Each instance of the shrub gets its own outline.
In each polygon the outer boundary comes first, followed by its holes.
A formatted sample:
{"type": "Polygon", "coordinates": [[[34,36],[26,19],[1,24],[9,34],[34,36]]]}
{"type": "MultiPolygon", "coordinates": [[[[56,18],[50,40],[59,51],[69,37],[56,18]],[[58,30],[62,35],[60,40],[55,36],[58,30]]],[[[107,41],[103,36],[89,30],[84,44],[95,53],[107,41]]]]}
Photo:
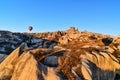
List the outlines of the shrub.
{"type": "Polygon", "coordinates": [[[119,43],[115,42],[112,44],[117,48],[119,45],[119,43]]]}

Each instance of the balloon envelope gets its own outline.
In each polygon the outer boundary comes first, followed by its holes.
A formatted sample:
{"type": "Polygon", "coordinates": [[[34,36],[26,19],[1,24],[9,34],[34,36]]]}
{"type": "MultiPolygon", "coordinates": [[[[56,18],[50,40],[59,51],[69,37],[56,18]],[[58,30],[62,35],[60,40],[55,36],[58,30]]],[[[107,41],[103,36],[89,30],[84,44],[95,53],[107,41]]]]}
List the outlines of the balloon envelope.
{"type": "Polygon", "coordinates": [[[34,28],[31,26],[29,26],[28,29],[30,31],[34,28]]]}

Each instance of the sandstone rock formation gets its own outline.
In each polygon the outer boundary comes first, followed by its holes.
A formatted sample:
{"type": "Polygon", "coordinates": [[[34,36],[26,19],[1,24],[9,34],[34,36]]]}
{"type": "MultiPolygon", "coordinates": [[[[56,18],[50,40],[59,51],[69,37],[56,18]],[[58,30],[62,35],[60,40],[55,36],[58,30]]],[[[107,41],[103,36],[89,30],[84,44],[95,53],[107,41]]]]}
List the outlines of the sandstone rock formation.
{"type": "Polygon", "coordinates": [[[3,31],[0,32],[0,44],[1,42],[0,51],[0,80],[119,80],[120,78],[120,47],[119,36],[113,37],[115,36],[110,36],[96,33],[92,33],[87,31],[79,32],[77,28],[76,30],[73,26],[69,29],[64,31],[51,32],[43,33],[31,33],[30,36],[26,33],[15,33],[3,31]],[[113,38],[113,42],[108,46],[108,50],[106,51],[104,50],[105,46],[102,42],[103,37],[104,38],[108,38],[109,37],[113,38]],[[31,44],[29,41],[29,37],[31,37],[31,44]]]}
{"type": "Polygon", "coordinates": [[[14,33],[6,31],[2,31],[1,33],[0,31],[0,45],[1,43],[0,48],[0,53],[7,54],[11,53],[14,49],[15,49],[22,43],[22,39],[25,38],[27,38],[27,36],[23,34],[18,33],[14,33]]]}
{"type": "Polygon", "coordinates": [[[19,46],[20,46],[21,43],[24,42],[28,44],[29,48],[39,48],[37,47],[44,48],[52,48],[58,43],[54,41],[53,41],[40,38],[37,38],[33,36],[29,35],[26,33],[14,33],[6,31],[0,31],[0,45],[1,43],[0,48],[0,54],[7,54],[8,55],[9,54],[15,49],[19,46]],[[31,37],[31,44],[29,44],[29,37],[31,37]]]}
{"type": "Polygon", "coordinates": [[[13,51],[0,65],[0,79],[3,80],[43,80],[58,80],[62,79],[73,80],[81,80],[85,79],[90,80],[114,80],[116,75],[116,74],[120,74],[120,65],[118,60],[113,56],[110,53],[106,52],[100,51],[94,48],[88,48],[74,49],[70,49],[63,51],[60,49],[44,49],[40,48],[34,49],[26,49],[25,44],[24,42],[20,47],[13,51]],[[42,56],[43,58],[39,60],[42,56]],[[56,65],[54,66],[50,67],[52,66],[50,65],[56,65]],[[51,60],[54,59],[55,61],[51,60]],[[37,54],[38,56],[35,55],[37,54]],[[61,51],[63,52],[60,52],[61,51]],[[49,57],[46,57],[47,56],[49,57]]]}
{"type": "Polygon", "coordinates": [[[94,80],[114,80],[117,73],[120,74],[120,65],[118,60],[113,56],[109,53],[95,50],[94,49],[90,49],[84,48],[86,49],[80,49],[68,51],[59,61],[59,67],[57,69],[58,72],[62,72],[65,76],[66,75],[69,80],[77,80],[78,75],[81,79],[94,80]],[[64,57],[65,55],[65,59],[64,57]]]}
{"type": "Polygon", "coordinates": [[[43,65],[39,62],[37,62],[37,61],[33,55],[30,51],[24,51],[25,47],[25,44],[21,44],[23,45],[21,46],[12,52],[0,65],[0,80],[44,80],[44,77],[47,80],[52,80],[50,79],[57,80],[58,80],[59,76],[58,78],[57,76],[52,68],[48,68],[43,65]],[[44,72],[47,74],[42,73],[44,72]],[[43,69],[47,68],[46,69],[46,70],[43,69]]]}

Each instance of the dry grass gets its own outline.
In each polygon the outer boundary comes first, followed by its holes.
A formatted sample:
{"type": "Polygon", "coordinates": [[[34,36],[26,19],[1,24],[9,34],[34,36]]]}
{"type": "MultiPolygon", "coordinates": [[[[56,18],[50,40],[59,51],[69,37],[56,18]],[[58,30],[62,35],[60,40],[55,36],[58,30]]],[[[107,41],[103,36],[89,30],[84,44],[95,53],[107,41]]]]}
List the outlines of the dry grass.
{"type": "Polygon", "coordinates": [[[120,62],[120,50],[116,50],[111,54],[114,56],[119,60],[119,64],[120,62]]]}
{"type": "MultiPolygon", "coordinates": [[[[94,52],[97,53],[101,51],[104,51],[102,50],[106,47],[105,46],[102,42],[101,40],[104,38],[109,37],[111,36],[101,34],[93,33],[87,32],[89,31],[83,31],[85,32],[81,32],[79,36],[80,37],[75,38],[77,39],[73,39],[69,40],[68,38],[68,43],[66,44],[60,44],[56,46],[59,46],[68,50],[69,51],[65,52],[63,56],[60,56],[58,62],[59,60],[59,66],[57,67],[57,71],[64,74],[64,76],[66,79],[69,78],[68,80],[77,80],[76,76],[73,74],[71,70],[72,68],[77,66],[76,74],[77,72],[77,74],[82,76],[81,69],[80,61],[80,57],[78,56],[83,55],[84,55],[87,53],[85,52],[90,53],[94,52]],[[83,46],[87,46],[87,48],[85,47],[83,46]]],[[[69,35],[68,33],[64,33],[64,34],[59,32],[58,33],[54,34],[56,33],[48,33],[36,35],[40,37],[41,36],[43,38],[57,41],[59,44],[59,39],[62,39],[63,36],[67,36],[69,35]],[[50,36],[51,34],[51,38],[50,36]]],[[[112,51],[114,52],[110,54],[114,55],[120,62],[120,51],[117,49],[120,44],[118,42],[114,42],[108,46],[114,50],[116,51],[112,51]]],[[[44,56],[40,54],[42,53],[41,52],[35,55],[37,56],[35,57],[39,56],[38,59],[40,56],[44,56]]]]}
{"type": "Polygon", "coordinates": [[[81,69],[81,62],[80,64],[81,60],[81,56],[80,58],[81,55],[86,55],[86,53],[91,53],[93,51],[97,52],[100,50],[93,48],[85,48],[83,49],[72,49],[69,51],[65,52],[63,56],[59,58],[59,64],[57,68],[57,72],[62,73],[66,76],[68,80],[77,80],[77,77],[73,74],[72,70],[74,67],[76,72],[79,76],[83,77],[83,75],[81,69]]]}

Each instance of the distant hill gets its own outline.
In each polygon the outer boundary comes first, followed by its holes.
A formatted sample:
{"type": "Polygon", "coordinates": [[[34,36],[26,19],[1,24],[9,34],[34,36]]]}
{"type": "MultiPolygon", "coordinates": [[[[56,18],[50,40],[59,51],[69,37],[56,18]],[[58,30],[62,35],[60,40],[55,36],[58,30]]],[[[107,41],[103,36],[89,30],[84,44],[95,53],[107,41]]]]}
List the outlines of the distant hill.
{"type": "Polygon", "coordinates": [[[10,31],[4,30],[0,30],[0,33],[12,33],[10,31]]]}

